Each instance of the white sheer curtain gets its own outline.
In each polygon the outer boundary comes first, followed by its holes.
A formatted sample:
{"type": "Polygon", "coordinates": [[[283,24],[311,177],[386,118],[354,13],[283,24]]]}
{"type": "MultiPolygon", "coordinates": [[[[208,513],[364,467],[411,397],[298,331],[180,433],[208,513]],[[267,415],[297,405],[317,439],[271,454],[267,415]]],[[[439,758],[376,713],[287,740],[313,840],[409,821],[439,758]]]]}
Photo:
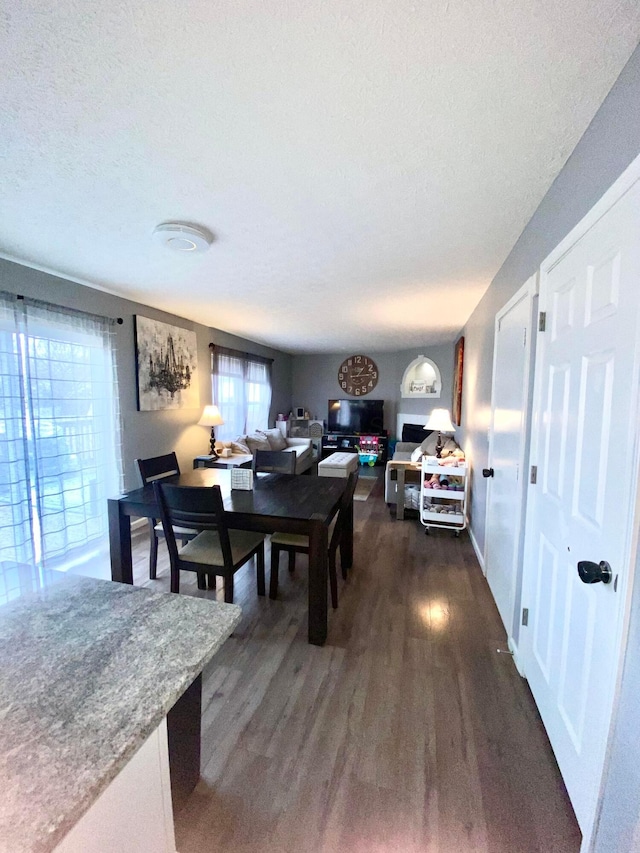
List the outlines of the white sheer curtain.
{"type": "Polygon", "coordinates": [[[107,499],[122,489],[120,426],[114,345],[114,327],[110,320],[0,293],[0,565],[16,562],[65,569],[91,560],[108,550],[107,499]]]}
{"type": "Polygon", "coordinates": [[[217,405],[225,424],[216,428],[216,437],[221,440],[232,440],[241,435],[268,427],[268,420],[272,394],[271,383],[271,366],[270,361],[232,350],[219,347],[215,347],[212,359],[213,402],[217,405]]]}

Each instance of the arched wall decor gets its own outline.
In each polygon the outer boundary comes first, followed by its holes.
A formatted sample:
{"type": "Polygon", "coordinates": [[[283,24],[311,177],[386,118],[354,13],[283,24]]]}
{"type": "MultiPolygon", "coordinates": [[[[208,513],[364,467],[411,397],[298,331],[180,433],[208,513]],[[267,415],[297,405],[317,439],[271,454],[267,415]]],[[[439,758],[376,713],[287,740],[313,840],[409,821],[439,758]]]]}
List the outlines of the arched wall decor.
{"type": "Polygon", "coordinates": [[[432,360],[422,355],[420,355],[407,366],[402,379],[401,388],[401,397],[406,398],[440,398],[442,385],[439,368],[432,360]]]}

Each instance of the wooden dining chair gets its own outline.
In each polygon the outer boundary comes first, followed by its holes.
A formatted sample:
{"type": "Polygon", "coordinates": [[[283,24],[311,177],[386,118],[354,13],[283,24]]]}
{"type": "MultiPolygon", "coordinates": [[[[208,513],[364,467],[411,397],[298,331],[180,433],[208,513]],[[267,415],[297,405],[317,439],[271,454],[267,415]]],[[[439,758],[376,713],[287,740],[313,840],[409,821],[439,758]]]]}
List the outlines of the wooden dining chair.
{"type": "MultiPolygon", "coordinates": [[[[175,451],[171,453],[146,459],[136,459],[135,461],[140,477],[143,486],[156,481],[180,474],[180,468],[175,451]]],[[[161,521],[156,518],[148,519],[150,543],[149,574],[150,579],[156,579],[157,569],[158,539],[165,537],[161,521]]],[[[197,531],[179,526],[174,532],[184,545],[185,543],[197,535],[197,531]]]]}
{"type": "MultiPolygon", "coordinates": [[[[338,603],[336,557],[345,523],[353,498],[358,477],[358,471],[350,473],[333,526],[329,533],[328,560],[328,568],[332,606],[336,610],[338,603]]],[[[293,571],[295,567],[295,553],[309,554],[309,538],[305,535],[282,533],[274,533],[271,537],[271,561],[269,598],[277,599],[280,554],[282,550],[287,552],[289,557],[289,570],[293,571]]],[[[346,579],[346,568],[342,566],[342,577],[346,579]]]]}
{"type": "Polygon", "coordinates": [[[253,456],[252,467],[254,472],[265,472],[274,473],[295,474],[296,460],[296,454],[292,451],[276,451],[256,450],[253,456]]]}
{"type": "Polygon", "coordinates": [[[211,588],[215,585],[215,576],[222,576],[224,583],[224,601],[232,604],[234,595],[234,573],[255,555],[256,559],[257,589],[258,595],[265,595],[264,534],[248,531],[228,529],[220,487],[190,487],[155,481],[154,488],[169,551],[171,567],[171,592],[179,593],[181,571],[186,570],[196,572],[202,589],[206,577],[211,588]],[[199,531],[196,536],[184,545],[178,547],[174,531],[176,527],[190,527],[199,531]]]}

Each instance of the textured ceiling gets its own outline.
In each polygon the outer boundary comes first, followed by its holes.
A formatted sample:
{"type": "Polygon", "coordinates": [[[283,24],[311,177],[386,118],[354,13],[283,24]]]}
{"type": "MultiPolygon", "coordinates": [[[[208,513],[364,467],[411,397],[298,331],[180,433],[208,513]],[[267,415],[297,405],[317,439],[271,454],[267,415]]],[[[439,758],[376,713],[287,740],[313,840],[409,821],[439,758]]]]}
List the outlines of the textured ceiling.
{"type": "Polygon", "coordinates": [[[188,318],[293,352],[397,349],[446,342],[460,330],[614,82],[640,37],[640,4],[635,0],[490,0],[427,2],[400,0],[196,0],[147,2],[66,0],[21,0],[0,10],[0,253],[188,318]],[[152,240],[153,227],[167,218],[201,223],[216,235],[216,243],[202,256],[175,255],[152,240]]]}

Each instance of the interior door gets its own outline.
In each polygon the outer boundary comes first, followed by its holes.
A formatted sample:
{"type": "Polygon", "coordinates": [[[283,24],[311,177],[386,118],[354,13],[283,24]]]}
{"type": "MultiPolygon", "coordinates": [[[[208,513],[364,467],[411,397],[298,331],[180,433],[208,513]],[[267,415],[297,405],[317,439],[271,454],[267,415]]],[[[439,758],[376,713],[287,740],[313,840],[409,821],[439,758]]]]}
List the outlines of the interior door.
{"type": "Polygon", "coordinates": [[[622,194],[609,192],[588,217],[589,229],[579,227],[541,269],[539,310],[546,312],[546,331],[538,333],[531,462],[537,466],[537,483],[529,486],[523,604],[528,608],[528,629],[522,632],[525,670],[584,836],[583,850],[588,845],[599,792],[620,656],[624,605],[629,592],[632,532],[636,508],[637,456],[638,316],[640,285],[640,185],[637,180],[622,194]],[[586,584],[579,579],[578,561],[609,562],[613,582],[586,584]]]}
{"type": "Polygon", "coordinates": [[[524,470],[528,407],[530,387],[530,359],[533,298],[536,290],[536,277],[532,277],[515,295],[497,315],[495,329],[489,464],[490,479],[488,484],[484,555],[486,576],[508,636],[512,649],[517,643],[518,618],[514,620],[514,608],[519,605],[523,506],[525,495],[526,474],[524,470]]]}

